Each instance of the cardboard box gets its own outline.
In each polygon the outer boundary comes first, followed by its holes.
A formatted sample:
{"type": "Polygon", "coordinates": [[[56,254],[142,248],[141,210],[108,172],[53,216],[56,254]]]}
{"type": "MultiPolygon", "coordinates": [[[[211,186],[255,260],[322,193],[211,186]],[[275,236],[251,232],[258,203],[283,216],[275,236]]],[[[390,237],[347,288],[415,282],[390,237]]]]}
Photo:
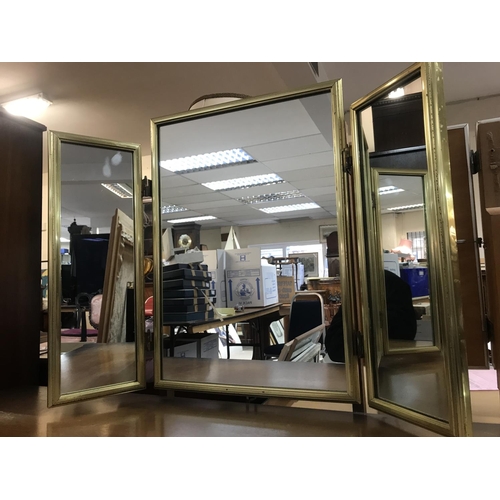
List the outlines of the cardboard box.
{"type": "Polygon", "coordinates": [[[219,249],[214,250],[204,250],[203,255],[204,259],[203,262],[207,265],[208,269],[212,276],[212,280],[210,283],[210,289],[215,290],[216,298],[216,307],[227,307],[226,281],[225,280],[226,254],[225,250],[219,249]]]}
{"type": "Polygon", "coordinates": [[[277,279],[278,293],[279,303],[290,304],[296,292],[296,288],[295,277],[291,276],[278,276],[277,279]]]}
{"type": "Polygon", "coordinates": [[[237,303],[247,307],[261,307],[277,303],[279,303],[276,267],[263,262],[260,256],[260,248],[249,248],[245,249],[226,250],[226,275],[227,307],[234,307],[237,303]]]}

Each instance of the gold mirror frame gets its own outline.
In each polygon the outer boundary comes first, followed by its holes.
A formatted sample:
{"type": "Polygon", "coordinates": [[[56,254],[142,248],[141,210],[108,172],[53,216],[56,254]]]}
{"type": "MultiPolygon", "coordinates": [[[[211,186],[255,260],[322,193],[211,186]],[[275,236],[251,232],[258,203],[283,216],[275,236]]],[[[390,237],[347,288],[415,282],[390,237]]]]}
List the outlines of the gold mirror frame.
{"type": "Polygon", "coordinates": [[[134,194],[133,199],[134,221],[134,269],[136,297],[144,297],[143,270],[143,216],[142,203],[141,164],[140,145],[120,142],[54,131],[49,131],[49,151],[48,174],[49,182],[48,205],[50,207],[48,225],[48,271],[49,275],[48,304],[49,321],[48,330],[48,383],[47,402],[49,407],[96,398],[103,396],[145,389],[144,330],[144,312],[143,301],[135,299],[136,357],[136,380],[61,394],[61,303],[62,295],[60,275],[61,263],[60,245],[61,229],[61,143],[95,147],[109,148],[133,153],[133,184],[134,194]]]}
{"type": "Polygon", "coordinates": [[[160,175],[158,137],[160,127],[196,118],[202,118],[221,113],[277,103],[327,92],[331,92],[333,140],[333,160],[335,181],[337,193],[337,215],[339,235],[340,267],[344,282],[342,295],[345,311],[351,311],[352,315],[343,314],[344,332],[349,332],[346,336],[353,335],[355,317],[353,311],[354,297],[352,271],[353,262],[347,260],[354,250],[351,226],[354,217],[348,204],[347,183],[347,175],[342,168],[343,154],[346,142],[343,103],[342,80],[335,80],[287,92],[275,93],[211,106],[151,120],[151,166],[153,183],[153,239],[155,243],[153,251],[154,271],[154,329],[155,345],[154,378],[155,387],[161,389],[189,390],[203,392],[271,397],[281,397],[354,403],[361,403],[359,363],[351,341],[346,342],[346,360],[347,392],[284,389],[253,386],[239,386],[192,382],[168,381],[161,378],[162,360],[161,335],[162,309],[161,210],[160,175]]]}
{"type": "MultiPolygon", "coordinates": [[[[416,63],[363,98],[352,104],[350,113],[352,133],[355,187],[362,199],[357,204],[356,219],[364,222],[358,226],[359,257],[361,274],[367,276],[369,272],[376,276],[382,276],[383,270],[382,261],[376,252],[375,227],[373,217],[364,218],[363,208],[371,197],[373,190],[369,161],[362,161],[365,154],[360,148],[360,137],[361,125],[358,118],[358,112],[410,79],[421,77],[427,166],[424,189],[427,213],[430,290],[434,303],[433,307],[435,335],[440,341],[444,361],[444,369],[447,376],[447,391],[450,421],[446,422],[378,398],[375,386],[377,363],[373,363],[374,357],[384,351],[378,344],[376,352],[372,352],[370,340],[365,334],[365,347],[368,375],[368,403],[374,408],[445,435],[464,436],[472,434],[472,425],[466,356],[459,285],[458,257],[451,182],[450,163],[447,136],[442,70],[442,65],[438,63],[416,63]],[[369,237],[365,243],[364,225],[369,237]],[[363,188],[362,178],[368,181],[363,188]]],[[[368,299],[368,284],[366,280],[361,281],[363,331],[367,333],[376,328],[379,323],[378,313],[383,305],[378,297],[382,295],[382,279],[375,279],[374,308],[370,310],[368,299]]]]}

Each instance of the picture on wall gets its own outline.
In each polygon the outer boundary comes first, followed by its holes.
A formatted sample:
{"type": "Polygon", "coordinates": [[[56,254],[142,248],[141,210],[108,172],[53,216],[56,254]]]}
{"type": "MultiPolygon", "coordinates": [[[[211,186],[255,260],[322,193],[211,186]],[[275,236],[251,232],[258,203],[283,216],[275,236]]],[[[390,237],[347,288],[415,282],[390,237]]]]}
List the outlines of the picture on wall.
{"type": "Polygon", "coordinates": [[[289,257],[298,258],[298,261],[304,265],[304,277],[307,278],[315,277],[319,277],[318,257],[318,253],[316,252],[314,253],[297,253],[289,254],[289,257]]]}

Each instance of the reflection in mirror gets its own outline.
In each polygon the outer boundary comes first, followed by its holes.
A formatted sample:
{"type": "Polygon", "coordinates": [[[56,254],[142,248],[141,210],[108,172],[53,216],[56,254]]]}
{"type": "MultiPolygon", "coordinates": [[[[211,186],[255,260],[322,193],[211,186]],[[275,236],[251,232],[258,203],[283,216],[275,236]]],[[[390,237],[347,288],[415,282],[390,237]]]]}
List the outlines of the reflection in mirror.
{"type": "Polygon", "coordinates": [[[425,212],[423,190],[423,177],[419,175],[397,174],[378,175],[378,182],[375,186],[378,190],[380,215],[381,241],[383,252],[383,263],[384,267],[389,349],[408,349],[418,347],[428,347],[434,345],[431,317],[427,261],[427,244],[425,228],[425,212]]]}
{"type": "Polygon", "coordinates": [[[60,147],[60,323],[56,320],[52,326],[61,325],[55,337],[59,340],[60,358],[60,395],[113,385],[137,381],[135,329],[134,262],[134,165],[137,159],[132,151],[62,140],[60,147]]]}
{"type": "Polygon", "coordinates": [[[365,195],[364,217],[367,222],[362,233],[367,246],[367,292],[370,315],[370,363],[375,385],[375,398],[379,401],[396,405],[404,416],[407,410],[419,413],[424,418],[432,417],[438,426],[450,421],[448,388],[450,383],[445,374],[445,361],[439,346],[439,333],[436,329],[436,320],[431,313],[436,307],[431,302],[432,271],[432,256],[428,254],[432,243],[428,229],[436,220],[427,220],[429,207],[425,204],[427,179],[426,136],[424,130],[424,114],[422,98],[422,81],[419,74],[414,74],[371,98],[367,104],[360,103],[356,110],[358,149],[361,162],[361,187],[365,195]]]}
{"type": "Polygon", "coordinates": [[[326,238],[319,227],[337,228],[331,91],[330,87],[323,91],[243,108],[229,106],[225,112],[189,116],[183,120],[158,119],[158,156],[161,202],[163,275],[162,284],[161,380],[168,383],[166,387],[207,384],[214,390],[231,390],[242,393],[283,394],[284,390],[309,392],[310,397],[320,399],[339,393],[345,396],[354,378],[343,364],[334,364],[325,355],[324,344],[325,330],[340,306],[341,278],[338,264],[333,275],[329,276],[329,260],[338,260],[338,246],[328,255],[326,238]]]}

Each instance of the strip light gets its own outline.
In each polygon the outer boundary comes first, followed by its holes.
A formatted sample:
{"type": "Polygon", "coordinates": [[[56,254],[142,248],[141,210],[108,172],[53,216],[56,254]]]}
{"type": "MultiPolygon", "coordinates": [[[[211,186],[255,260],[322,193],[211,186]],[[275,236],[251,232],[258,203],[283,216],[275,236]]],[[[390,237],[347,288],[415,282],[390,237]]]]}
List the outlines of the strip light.
{"type": "Polygon", "coordinates": [[[164,214],[172,213],[183,212],[188,210],[187,208],[174,205],[167,205],[161,207],[161,213],[164,214]]]}
{"type": "Polygon", "coordinates": [[[270,207],[258,209],[268,214],[278,213],[285,212],[311,209],[322,208],[315,203],[302,203],[304,204],[286,205],[287,206],[270,207]]]}
{"type": "Polygon", "coordinates": [[[265,185],[279,184],[285,182],[282,178],[275,174],[264,174],[266,175],[261,175],[218,181],[203,183],[202,185],[214,191],[222,191],[247,188],[265,185]]]}
{"type": "Polygon", "coordinates": [[[387,187],[382,187],[378,189],[379,195],[393,194],[394,193],[401,192],[405,191],[401,188],[397,188],[396,186],[385,186],[387,187]]]}
{"type": "Polygon", "coordinates": [[[1,104],[8,112],[14,115],[28,117],[36,116],[45,110],[52,102],[44,98],[42,93],[37,94],[9,101],[1,104]]]}
{"type": "Polygon", "coordinates": [[[253,204],[262,203],[294,198],[306,197],[296,189],[291,191],[286,191],[269,194],[260,195],[238,198],[237,201],[247,204],[253,204]]]}
{"type": "Polygon", "coordinates": [[[168,160],[161,161],[159,166],[172,172],[179,173],[191,171],[198,171],[212,169],[232,165],[251,163],[256,161],[242,148],[228,150],[215,152],[168,160]]]}
{"type": "Polygon", "coordinates": [[[177,219],[169,220],[166,222],[175,224],[176,223],[183,223],[201,221],[211,220],[215,220],[217,218],[213,216],[201,216],[199,217],[190,217],[192,218],[177,219]]]}
{"type": "Polygon", "coordinates": [[[412,210],[410,209],[423,208],[424,206],[424,204],[422,202],[421,204],[417,204],[402,206],[397,207],[387,208],[387,210],[393,211],[412,210]]]}
{"type": "Polygon", "coordinates": [[[126,184],[116,183],[112,183],[108,184],[102,183],[101,185],[113,193],[121,198],[133,198],[133,191],[131,187],[126,184]]]}

